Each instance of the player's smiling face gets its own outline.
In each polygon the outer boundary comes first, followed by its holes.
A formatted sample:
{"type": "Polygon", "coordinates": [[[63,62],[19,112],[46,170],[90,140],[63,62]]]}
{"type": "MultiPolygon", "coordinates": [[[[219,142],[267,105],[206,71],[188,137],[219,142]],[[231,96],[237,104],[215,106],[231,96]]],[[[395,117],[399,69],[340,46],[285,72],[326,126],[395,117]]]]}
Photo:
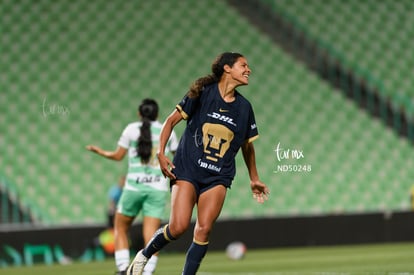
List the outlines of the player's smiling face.
{"type": "Polygon", "coordinates": [[[248,81],[251,71],[248,65],[246,58],[242,57],[240,57],[234,64],[232,68],[231,66],[230,73],[232,78],[238,82],[239,82],[239,85],[248,85],[248,81]]]}

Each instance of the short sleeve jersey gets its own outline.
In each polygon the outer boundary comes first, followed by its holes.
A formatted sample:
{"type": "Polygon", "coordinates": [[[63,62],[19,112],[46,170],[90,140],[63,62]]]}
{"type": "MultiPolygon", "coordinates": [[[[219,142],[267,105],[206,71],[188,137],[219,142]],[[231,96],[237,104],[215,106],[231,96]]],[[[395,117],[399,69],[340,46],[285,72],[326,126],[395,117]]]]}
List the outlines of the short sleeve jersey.
{"type": "Polygon", "coordinates": [[[199,180],[203,183],[207,183],[208,179],[217,180],[224,179],[231,182],[233,179],[236,171],[235,164],[235,156],[242,145],[246,142],[251,142],[258,137],[258,132],[252,107],[249,101],[236,91],[234,101],[229,103],[225,102],[222,98],[219,91],[217,82],[204,87],[201,92],[200,96],[196,98],[191,98],[186,95],[176,107],[184,119],[187,120],[187,125],[180,142],[174,161],[175,168],[174,172],[178,178],[195,178],[199,180]]]}
{"type": "MultiPolygon", "coordinates": [[[[130,123],[124,130],[118,142],[118,145],[128,149],[128,171],[124,188],[130,190],[137,190],[137,184],[143,184],[148,185],[156,189],[161,190],[168,191],[167,179],[165,179],[159,167],[159,163],[156,156],[159,146],[159,135],[161,131],[162,125],[159,121],[153,121],[151,124],[152,152],[150,160],[148,164],[142,164],[140,159],[137,155],[137,140],[140,134],[140,128],[143,122],[138,122],[130,123]]],[[[178,144],[177,136],[174,131],[173,131],[169,139],[165,152],[176,151],[178,144]]]]}

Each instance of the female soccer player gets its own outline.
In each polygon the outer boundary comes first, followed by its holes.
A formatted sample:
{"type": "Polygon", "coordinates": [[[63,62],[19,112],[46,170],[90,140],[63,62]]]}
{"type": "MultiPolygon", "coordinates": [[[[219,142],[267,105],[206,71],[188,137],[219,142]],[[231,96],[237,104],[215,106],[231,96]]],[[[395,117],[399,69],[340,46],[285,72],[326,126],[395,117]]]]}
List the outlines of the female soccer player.
{"type": "MultiPolygon", "coordinates": [[[[117,209],[115,216],[115,261],[119,275],[124,275],[130,261],[128,234],[131,225],[134,219],[142,209],[143,215],[143,233],[144,243],[147,244],[154,233],[160,227],[166,201],[168,197],[168,190],[167,179],[164,178],[160,170],[159,163],[156,157],[156,153],[159,149],[159,135],[162,125],[157,119],[159,107],[156,101],[151,99],[145,99],[139,106],[138,111],[141,121],[130,123],[124,130],[118,142],[118,148],[114,151],[106,151],[96,146],[88,145],[87,149],[109,159],[116,160],[122,160],[128,151],[129,163],[128,172],[123,190],[117,209]]],[[[167,152],[174,152],[178,146],[176,134],[172,132],[171,136],[164,141],[163,148],[167,152]]],[[[157,256],[153,255],[145,268],[144,274],[152,274],[155,269],[157,261],[157,256]]]]}
{"type": "Polygon", "coordinates": [[[247,85],[251,71],[245,57],[238,53],[225,52],[217,57],[212,66],[212,74],[197,79],[191,87],[188,93],[166,120],[160,134],[160,144],[158,156],[162,173],[171,180],[171,210],[169,223],[155,233],[150,243],[138,253],[127,270],[127,275],[136,275],[141,274],[148,259],[168,243],[180,237],[190,225],[193,208],[197,203],[197,218],[193,238],[193,242],[187,252],[186,260],[182,275],[188,275],[195,274],[207,250],[210,232],[222,209],[227,190],[230,186],[235,175],[235,157],[241,146],[250,179],[250,186],[254,197],[259,203],[263,203],[267,198],[269,191],[268,187],[260,181],[256,167],[254,146],[252,142],[258,137],[258,132],[253,111],[251,105],[240,93],[235,90],[238,86],[247,85]],[[175,126],[183,119],[187,121],[187,125],[180,142],[173,163],[165,154],[167,141],[175,126]]]}

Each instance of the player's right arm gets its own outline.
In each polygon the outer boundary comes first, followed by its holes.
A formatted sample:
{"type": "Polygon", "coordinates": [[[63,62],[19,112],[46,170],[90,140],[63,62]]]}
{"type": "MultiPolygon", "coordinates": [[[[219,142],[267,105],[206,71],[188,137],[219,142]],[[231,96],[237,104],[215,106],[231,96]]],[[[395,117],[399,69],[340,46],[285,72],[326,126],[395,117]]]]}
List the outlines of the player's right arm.
{"type": "Polygon", "coordinates": [[[165,154],[165,148],[167,144],[174,127],[180,122],[183,118],[178,110],[174,110],[166,119],[161,130],[159,144],[159,150],[157,154],[158,160],[159,160],[160,168],[164,176],[171,179],[175,179],[175,175],[171,172],[171,168],[175,168],[172,162],[165,154]]]}
{"type": "Polygon", "coordinates": [[[104,157],[109,159],[118,161],[122,160],[127,152],[127,149],[120,146],[119,145],[115,151],[107,151],[97,146],[93,145],[89,145],[85,147],[87,148],[86,149],[104,157]]]}

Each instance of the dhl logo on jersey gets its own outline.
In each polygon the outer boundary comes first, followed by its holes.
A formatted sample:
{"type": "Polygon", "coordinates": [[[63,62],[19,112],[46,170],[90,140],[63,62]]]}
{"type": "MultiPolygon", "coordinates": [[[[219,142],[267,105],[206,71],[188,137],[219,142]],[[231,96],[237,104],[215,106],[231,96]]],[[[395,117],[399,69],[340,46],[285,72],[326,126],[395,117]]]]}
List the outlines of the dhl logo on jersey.
{"type": "Polygon", "coordinates": [[[212,114],[207,114],[207,116],[211,117],[218,120],[222,121],[234,126],[237,126],[235,122],[233,122],[233,118],[227,117],[229,116],[224,115],[214,112],[210,113],[212,114]]]}

